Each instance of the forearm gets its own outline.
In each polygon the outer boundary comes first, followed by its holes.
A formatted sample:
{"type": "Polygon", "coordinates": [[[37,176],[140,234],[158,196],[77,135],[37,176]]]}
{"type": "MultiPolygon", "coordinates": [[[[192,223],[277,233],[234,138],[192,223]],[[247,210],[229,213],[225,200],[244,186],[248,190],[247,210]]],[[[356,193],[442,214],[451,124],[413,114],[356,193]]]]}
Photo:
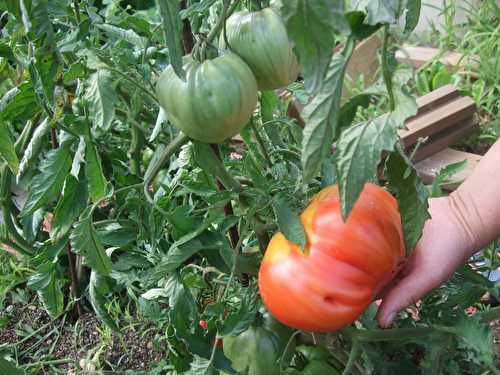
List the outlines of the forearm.
{"type": "Polygon", "coordinates": [[[463,183],[458,189],[449,196],[449,202],[452,215],[451,220],[453,220],[463,233],[465,250],[468,256],[485,246],[500,236],[500,141],[497,141],[482,159],[473,172],[463,183]]]}

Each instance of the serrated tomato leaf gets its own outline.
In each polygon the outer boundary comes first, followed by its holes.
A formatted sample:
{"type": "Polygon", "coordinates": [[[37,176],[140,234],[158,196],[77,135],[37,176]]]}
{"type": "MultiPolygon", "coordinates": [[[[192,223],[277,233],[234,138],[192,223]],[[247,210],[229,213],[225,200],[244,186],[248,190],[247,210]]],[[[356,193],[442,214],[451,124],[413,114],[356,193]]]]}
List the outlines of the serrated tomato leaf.
{"type": "Polygon", "coordinates": [[[339,112],[341,100],[341,94],[346,68],[353,51],[354,43],[351,38],[347,43],[343,53],[335,55],[331,61],[323,88],[304,109],[302,115],[306,123],[303,134],[302,149],[302,157],[301,157],[304,183],[311,181],[319,170],[323,160],[331,151],[332,144],[336,135],[339,121],[339,112]]]}
{"type": "Polygon", "coordinates": [[[388,182],[388,189],[396,196],[401,216],[405,239],[406,255],[410,255],[421,236],[424,225],[429,217],[428,210],[428,199],[429,195],[427,190],[408,159],[398,150],[391,153],[386,162],[385,176],[388,182]]]}
{"type": "Polygon", "coordinates": [[[82,215],[79,222],[75,226],[70,237],[72,247],[74,251],[85,257],[85,260],[88,266],[102,275],[109,275],[112,268],[111,260],[106,253],[103,246],[99,240],[93,224],[89,208],[82,215]]]}
{"type": "Polygon", "coordinates": [[[116,323],[110,315],[107,309],[106,304],[110,299],[106,296],[109,294],[110,290],[107,277],[99,274],[96,270],[92,270],[90,278],[89,287],[89,295],[91,304],[98,318],[107,326],[112,330],[118,332],[119,329],[116,323]]]}
{"type": "Polygon", "coordinates": [[[50,202],[58,197],[62,190],[65,179],[70,169],[72,161],[70,148],[74,139],[67,139],[58,149],[50,150],[41,164],[40,173],[34,177],[30,186],[27,199],[20,216],[26,216],[32,213],[39,208],[50,202]]]}
{"type": "Polygon", "coordinates": [[[333,52],[336,32],[349,32],[349,26],[344,16],[344,1],[338,0],[317,0],[313,1],[299,0],[288,0],[283,2],[281,10],[289,35],[295,44],[295,50],[302,66],[305,80],[305,85],[309,92],[314,93],[321,88],[330,63],[333,52]]]}
{"type": "Polygon", "coordinates": [[[17,174],[19,166],[19,161],[15,150],[13,141],[6,123],[0,123],[0,159],[5,160],[13,174],[17,174]]]}

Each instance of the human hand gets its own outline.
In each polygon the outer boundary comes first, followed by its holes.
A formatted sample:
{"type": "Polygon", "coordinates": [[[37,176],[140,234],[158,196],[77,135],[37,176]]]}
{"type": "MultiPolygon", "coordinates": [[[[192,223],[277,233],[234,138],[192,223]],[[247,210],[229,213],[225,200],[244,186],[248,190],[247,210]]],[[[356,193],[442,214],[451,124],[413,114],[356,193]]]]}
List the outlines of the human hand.
{"type": "Polygon", "coordinates": [[[448,280],[457,268],[467,260],[471,253],[474,241],[464,228],[459,217],[457,217],[457,211],[452,197],[429,199],[429,211],[431,218],[425,224],[422,236],[400,274],[384,291],[383,299],[377,314],[377,318],[381,327],[388,327],[400,311],[419,300],[427,293],[448,280]]]}

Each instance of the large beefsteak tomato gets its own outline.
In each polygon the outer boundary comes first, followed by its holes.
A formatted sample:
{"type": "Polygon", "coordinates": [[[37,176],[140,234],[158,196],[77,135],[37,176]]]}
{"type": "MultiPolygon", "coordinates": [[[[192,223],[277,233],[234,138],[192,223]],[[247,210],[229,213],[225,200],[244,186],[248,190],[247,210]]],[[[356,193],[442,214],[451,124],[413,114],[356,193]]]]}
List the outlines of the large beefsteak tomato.
{"type": "Polygon", "coordinates": [[[287,240],[282,233],[275,234],[269,244],[259,271],[259,286],[261,295],[268,310],[280,321],[292,327],[309,331],[323,332],[336,330],[353,322],[368,306],[380,290],[392,279],[404,260],[404,243],[400,215],[395,198],[382,188],[369,182],[365,187],[348,218],[344,223],[341,217],[338,186],[330,186],[318,193],[300,216],[307,236],[307,244],[304,252],[295,244],[287,240]]]}
{"type": "MultiPolygon", "coordinates": [[[[298,78],[300,68],[285,26],[280,16],[270,7],[257,12],[241,11],[233,14],[227,21],[226,25],[229,48],[240,56],[251,68],[257,80],[260,90],[269,90],[284,87],[298,78]]],[[[223,35],[221,35],[221,44],[225,46],[223,35]]]]}
{"type": "Polygon", "coordinates": [[[172,124],[188,136],[199,141],[209,143],[219,143],[239,133],[249,120],[257,104],[257,84],[252,72],[243,60],[235,54],[229,51],[225,51],[217,57],[200,63],[188,56],[184,67],[186,74],[185,82],[177,76],[172,67],[168,66],[160,76],[156,87],[157,97],[172,124]]]}

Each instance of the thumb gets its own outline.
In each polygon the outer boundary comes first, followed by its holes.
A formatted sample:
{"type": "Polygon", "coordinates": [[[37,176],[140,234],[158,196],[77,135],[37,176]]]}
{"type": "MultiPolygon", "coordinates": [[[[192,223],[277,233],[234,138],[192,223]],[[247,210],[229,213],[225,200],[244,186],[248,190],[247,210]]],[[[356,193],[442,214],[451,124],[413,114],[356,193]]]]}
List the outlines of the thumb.
{"type": "Polygon", "coordinates": [[[439,281],[435,280],[426,272],[413,272],[403,278],[385,294],[377,313],[377,319],[381,327],[385,328],[389,326],[400,311],[419,300],[428,292],[440,284],[439,281]]]}

